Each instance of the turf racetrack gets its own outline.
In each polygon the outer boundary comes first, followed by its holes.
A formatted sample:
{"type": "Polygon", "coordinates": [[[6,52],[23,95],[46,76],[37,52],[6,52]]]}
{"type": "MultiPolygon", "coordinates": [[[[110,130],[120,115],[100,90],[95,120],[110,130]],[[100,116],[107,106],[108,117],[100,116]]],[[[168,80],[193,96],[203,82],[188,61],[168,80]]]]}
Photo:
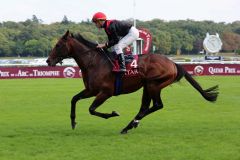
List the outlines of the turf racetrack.
{"type": "Polygon", "coordinates": [[[106,120],[89,114],[88,109],[93,99],[91,98],[77,102],[77,125],[74,131],[70,128],[70,103],[72,96],[83,89],[82,79],[42,79],[8,80],[0,80],[0,160],[7,160],[108,160],[240,160],[240,91],[239,87],[240,83],[240,76],[227,76],[223,77],[219,76],[194,77],[205,89],[219,83],[220,93],[217,103],[212,103],[205,101],[197,91],[185,80],[168,87],[162,91],[162,97],[164,105],[163,109],[150,115],[141,121],[138,128],[130,131],[127,135],[123,135],[119,134],[122,128],[126,126],[139,110],[142,90],[131,94],[111,98],[100,107],[97,111],[108,112],[115,111],[119,112],[121,116],[106,120]]]}

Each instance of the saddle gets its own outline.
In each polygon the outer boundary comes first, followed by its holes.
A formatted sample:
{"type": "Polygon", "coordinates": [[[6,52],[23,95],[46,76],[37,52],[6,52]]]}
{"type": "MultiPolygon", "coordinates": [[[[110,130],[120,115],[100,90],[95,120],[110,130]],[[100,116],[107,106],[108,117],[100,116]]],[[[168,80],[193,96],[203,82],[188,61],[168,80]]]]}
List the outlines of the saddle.
{"type": "MultiPolygon", "coordinates": [[[[124,55],[126,68],[127,71],[125,75],[128,75],[130,71],[132,74],[134,72],[131,72],[131,71],[135,70],[135,74],[138,67],[138,55],[127,54],[126,56],[126,54],[124,55]]],[[[111,62],[113,66],[112,69],[113,72],[119,72],[120,66],[119,68],[119,64],[117,58],[117,54],[114,52],[110,52],[107,50],[106,50],[101,51],[106,53],[104,53],[107,57],[108,55],[108,58],[111,62]]]]}
{"type": "MultiPolygon", "coordinates": [[[[126,72],[124,75],[120,74],[116,74],[116,78],[114,84],[114,95],[116,96],[122,93],[122,77],[130,77],[138,75],[138,55],[137,55],[127,54],[129,55],[124,55],[126,68],[127,71],[126,72]]],[[[114,52],[112,52],[112,53],[107,50],[103,50],[100,52],[105,52],[102,54],[105,54],[106,58],[108,58],[109,62],[110,60],[112,64],[112,71],[115,73],[119,73],[119,69],[120,69],[117,58],[117,54],[114,52]]]]}

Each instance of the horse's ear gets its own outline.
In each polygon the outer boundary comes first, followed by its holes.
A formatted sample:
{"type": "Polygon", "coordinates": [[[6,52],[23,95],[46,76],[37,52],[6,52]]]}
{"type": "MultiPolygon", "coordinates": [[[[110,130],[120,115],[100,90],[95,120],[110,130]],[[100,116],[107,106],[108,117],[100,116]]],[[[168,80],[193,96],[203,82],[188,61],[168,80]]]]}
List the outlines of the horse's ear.
{"type": "Polygon", "coordinates": [[[73,33],[72,32],[70,35],[73,39],[74,37],[73,33]]]}
{"type": "Polygon", "coordinates": [[[66,30],[68,31],[64,34],[63,39],[66,40],[67,40],[67,38],[69,35],[69,30],[66,30]]]}

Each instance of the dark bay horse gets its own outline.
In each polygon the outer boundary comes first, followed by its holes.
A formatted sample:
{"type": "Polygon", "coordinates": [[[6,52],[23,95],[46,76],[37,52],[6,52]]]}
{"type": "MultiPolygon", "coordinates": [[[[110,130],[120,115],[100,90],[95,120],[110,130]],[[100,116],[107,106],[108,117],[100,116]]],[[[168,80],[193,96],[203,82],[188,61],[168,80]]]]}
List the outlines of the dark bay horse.
{"type": "MultiPolygon", "coordinates": [[[[110,113],[100,113],[95,110],[109,98],[114,95],[116,73],[112,72],[112,64],[103,52],[95,48],[98,45],[85,39],[79,34],[75,37],[67,31],[58,41],[48,57],[47,62],[49,66],[54,66],[66,58],[73,58],[81,69],[85,88],[79,93],[74,96],[71,101],[71,112],[70,116],[72,129],[74,129],[76,124],[75,120],[76,116],[75,112],[76,108],[76,102],[83,99],[96,96],[89,109],[90,114],[107,119],[111,117],[120,116],[117,112],[113,111],[110,113]]],[[[137,64],[138,64],[138,75],[133,77],[128,77],[126,76],[122,77],[122,85],[121,94],[125,94],[133,92],[143,87],[142,101],[140,110],[133,120],[120,132],[124,135],[129,130],[138,126],[140,120],[149,114],[163,108],[163,104],[161,98],[161,90],[165,87],[179,80],[183,77],[202,95],[202,97],[208,101],[212,102],[216,101],[218,94],[217,90],[219,86],[215,86],[205,90],[193,79],[191,75],[184,70],[180,65],[176,64],[164,56],[157,54],[148,54],[139,56],[137,64]],[[152,100],[153,106],[149,107],[152,100]]]]}

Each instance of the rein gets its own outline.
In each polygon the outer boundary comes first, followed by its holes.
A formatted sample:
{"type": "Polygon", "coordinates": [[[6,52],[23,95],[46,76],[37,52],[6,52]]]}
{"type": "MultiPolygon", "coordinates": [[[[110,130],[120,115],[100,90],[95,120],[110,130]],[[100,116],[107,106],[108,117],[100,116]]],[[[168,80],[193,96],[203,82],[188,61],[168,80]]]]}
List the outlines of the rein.
{"type": "MultiPolygon", "coordinates": [[[[113,67],[114,65],[114,64],[112,60],[111,59],[102,48],[99,48],[100,52],[100,53],[104,54],[104,55],[111,64],[113,67]]],[[[86,50],[82,52],[80,53],[83,54],[84,54],[96,49],[99,49],[97,48],[91,48],[86,50]]],[[[72,57],[68,55],[67,57],[58,57],[60,58],[60,62],[58,63],[62,64],[63,63],[62,60],[66,58],[70,58],[72,57]]],[[[91,59],[94,59],[96,55],[96,53],[93,58],[91,59]]],[[[91,63],[89,64],[88,65],[88,66],[92,64],[91,63]]],[[[98,50],[97,53],[99,53],[98,50]]]]}
{"type": "MultiPolygon", "coordinates": [[[[100,48],[100,52],[102,52],[100,54],[104,54],[104,55],[108,60],[111,64],[113,67],[114,65],[114,64],[110,58],[102,48],[100,48]]],[[[81,53],[82,54],[87,53],[91,51],[96,49],[97,48],[93,48],[89,49],[81,53]]],[[[99,54],[99,52],[98,52],[91,58],[94,59],[95,58],[97,54],[99,54]]],[[[90,63],[89,63],[86,68],[87,68],[94,62],[90,63]]]]}
{"type": "MultiPolygon", "coordinates": [[[[114,64],[110,58],[102,48],[99,49],[102,54],[104,54],[104,55],[108,60],[111,64],[113,67],[114,65],[114,64]]],[[[82,53],[82,54],[85,53],[89,52],[97,48],[92,48],[87,50],[83,52],[82,53]]],[[[93,58],[97,55],[95,53],[95,56],[93,58]]],[[[97,51],[97,53],[98,53],[98,52],[97,51]]]]}
{"type": "Polygon", "coordinates": [[[99,50],[105,55],[112,65],[113,67],[114,65],[114,64],[110,58],[102,48],[99,50]]]}
{"type": "MultiPolygon", "coordinates": [[[[68,56],[63,57],[59,57],[60,61],[58,62],[62,65],[63,64],[63,60],[67,58],[72,58],[72,57],[68,55],[68,56]]],[[[91,51],[95,49],[94,48],[90,48],[92,49],[89,49],[81,53],[86,53],[91,51]]]]}

